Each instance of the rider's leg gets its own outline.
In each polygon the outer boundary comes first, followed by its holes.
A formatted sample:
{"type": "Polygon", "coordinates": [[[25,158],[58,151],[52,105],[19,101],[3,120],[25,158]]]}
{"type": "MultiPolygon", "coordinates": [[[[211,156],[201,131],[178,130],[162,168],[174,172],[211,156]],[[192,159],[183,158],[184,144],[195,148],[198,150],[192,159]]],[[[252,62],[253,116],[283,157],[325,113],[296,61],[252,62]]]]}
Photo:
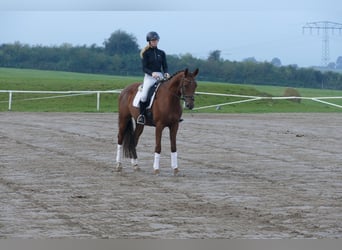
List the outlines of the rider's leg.
{"type": "Polygon", "coordinates": [[[140,114],[137,119],[137,123],[140,124],[145,124],[145,112],[148,105],[147,100],[147,98],[148,92],[150,88],[156,81],[156,79],[151,76],[145,73],[143,85],[142,92],[140,100],[140,114]]]}
{"type": "Polygon", "coordinates": [[[137,119],[137,123],[140,124],[144,125],[145,123],[145,116],[146,108],[148,105],[149,104],[145,101],[146,102],[140,101],[139,105],[140,107],[140,114],[137,119]]]}

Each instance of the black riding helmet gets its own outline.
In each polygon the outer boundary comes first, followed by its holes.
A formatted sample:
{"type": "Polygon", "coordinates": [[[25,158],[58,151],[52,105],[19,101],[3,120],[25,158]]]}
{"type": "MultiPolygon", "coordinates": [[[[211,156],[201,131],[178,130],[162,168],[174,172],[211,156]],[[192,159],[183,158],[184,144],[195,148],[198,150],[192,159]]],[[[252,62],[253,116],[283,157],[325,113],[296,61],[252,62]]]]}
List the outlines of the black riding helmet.
{"type": "Polygon", "coordinates": [[[146,36],[147,43],[148,42],[154,40],[159,40],[160,38],[157,32],[153,31],[149,32],[146,36]]]}

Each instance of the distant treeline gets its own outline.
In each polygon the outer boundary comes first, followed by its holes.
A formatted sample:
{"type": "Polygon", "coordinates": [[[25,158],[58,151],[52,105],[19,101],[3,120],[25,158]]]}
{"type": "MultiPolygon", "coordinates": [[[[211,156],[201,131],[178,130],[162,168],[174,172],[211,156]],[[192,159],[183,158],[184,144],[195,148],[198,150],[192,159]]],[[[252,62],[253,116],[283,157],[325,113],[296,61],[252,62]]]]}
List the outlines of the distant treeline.
{"type": "MultiPolygon", "coordinates": [[[[59,46],[46,46],[38,45],[32,46],[18,42],[11,44],[4,44],[0,45],[0,67],[8,67],[66,71],[88,73],[121,75],[138,76],[143,74],[141,67],[141,60],[139,55],[140,49],[134,36],[123,31],[119,30],[111,34],[110,38],[105,40],[102,46],[93,45],[89,46],[73,46],[69,44],[63,44],[59,46]]],[[[329,71],[323,72],[310,68],[300,68],[295,65],[283,66],[279,63],[280,59],[269,62],[258,62],[254,60],[245,60],[241,62],[226,60],[222,60],[219,49],[210,52],[207,59],[201,59],[193,57],[190,53],[182,55],[167,55],[170,74],[187,67],[191,69],[200,68],[199,80],[214,81],[234,83],[241,83],[313,88],[342,89],[342,74],[329,71]]]]}

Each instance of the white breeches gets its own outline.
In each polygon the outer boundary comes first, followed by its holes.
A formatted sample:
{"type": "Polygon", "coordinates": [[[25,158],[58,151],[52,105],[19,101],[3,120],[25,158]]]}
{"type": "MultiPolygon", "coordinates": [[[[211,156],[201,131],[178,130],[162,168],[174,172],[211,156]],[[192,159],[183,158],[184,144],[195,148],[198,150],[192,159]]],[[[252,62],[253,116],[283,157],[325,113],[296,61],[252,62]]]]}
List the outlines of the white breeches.
{"type": "MultiPolygon", "coordinates": [[[[147,99],[148,92],[150,88],[157,80],[157,79],[147,74],[145,74],[143,84],[142,92],[140,100],[143,102],[145,102],[147,99]]],[[[160,78],[164,77],[162,76],[164,75],[160,72],[156,72],[158,73],[160,78]]]]}

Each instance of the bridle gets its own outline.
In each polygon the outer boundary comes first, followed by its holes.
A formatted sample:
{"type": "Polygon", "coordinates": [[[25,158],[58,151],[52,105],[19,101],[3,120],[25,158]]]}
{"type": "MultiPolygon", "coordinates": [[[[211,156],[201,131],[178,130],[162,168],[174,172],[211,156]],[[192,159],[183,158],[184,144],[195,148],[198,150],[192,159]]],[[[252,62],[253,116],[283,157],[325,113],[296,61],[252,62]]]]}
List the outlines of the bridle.
{"type": "Polygon", "coordinates": [[[182,81],[181,88],[181,96],[179,98],[184,101],[186,101],[186,99],[191,99],[189,100],[194,101],[194,94],[192,95],[186,95],[184,94],[185,90],[184,82],[189,82],[189,85],[194,84],[195,84],[194,80],[190,80],[185,78],[184,76],[181,81],[182,81]]]}
{"type": "MultiPolygon", "coordinates": [[[[195,82],[194,80],[190,80],[183,76],[181,80],[180,93],[180,95],[175,93],[172,93],[172,95],[173,95],[181,100],[186,101],[186,99],[193,101],[194,101],[194,94],[192,95],[185,95],[185,82],[189,82],[189,85],[194,84],[195,84],[195,82]]],[[[169,78],[164,78],[160,80],[158,80],[162,83],[166,82],[172,79],[174,75],[178,74],[180,72],[178,72],[169,78]]]]}

